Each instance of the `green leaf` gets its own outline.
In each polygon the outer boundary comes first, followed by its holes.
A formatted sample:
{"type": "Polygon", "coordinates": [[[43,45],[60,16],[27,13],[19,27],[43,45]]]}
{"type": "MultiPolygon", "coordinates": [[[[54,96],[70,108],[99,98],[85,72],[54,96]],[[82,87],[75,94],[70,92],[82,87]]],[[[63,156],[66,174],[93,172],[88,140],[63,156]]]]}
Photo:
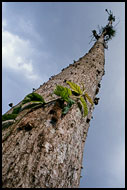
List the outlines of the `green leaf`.
{"type": "Polygon", "coordinates": [[[67,107],[64,107],[62,113],[63,115],[67,114],[68,110],[69,112],[70,107],[69,106],[65,106],[67,107]]]}
{"type": "Polygon", "coordinates": [[[69,97],[67,106],[64,107],[62,111],[62,115],[63,113],[64,115],[67,114],[67,113],[71,107],[75,102],[75,101],[70,98],[69,97]]]}
{"type": "Polygon", "coordinates": [[[17,114],[4,114],[2,117],[2,121],[4,121],[14,119],[17,117],[17,114]]]}
{"type": "Polygon", "coordinates": [[[68,98],[68,104],[71,106],[76,102],[70,98],[68,98]]]}
{"type": "Polygon", "coordinates": [[[68,101],[69,96],[73,94],[72,93],[70,89],[69,88],[58,85],[57,86],[55,90],[54,89],[54,94],[56,94],[56,95],[61,97],[63,100],[68,101]]]}
{"type": "Polygon", "coordinates": [[[17,106],[19,107],[14,108],[12,114],[18,114],[21,110],[21,106],[17,106]]]}
{"type": "Polygon", "coordinates": [[[82,104],[84,111],[84,117],[88,115],[88,110],[86,102],[84,98],[82,97],[80,97],[80,100],[82,104]]]}
{"type": "Polygon", "coordinates": [[[40,102],[45,103],[44,98],[40,95],[36,93],[31,93],[27,95],[22,102],[22,104],[24,104],[31,101],[42,101],[40,102]]]}
{"type": "Polygon", "coordinates": [[[92,100],[90,96],[86,93],[84,94],[85,96],[92,105],[94,105],[92,100]]]}
{"type": "Polygon", "coordinates": [[[68,83],[69,85],[72,89],[73,90],[75,90],[73,91],[81,95],[83,94],[82,90],[79,88],[81,87],[76,84],[72,82],[68,81],[66,81],[67,85],[68,83]]]}

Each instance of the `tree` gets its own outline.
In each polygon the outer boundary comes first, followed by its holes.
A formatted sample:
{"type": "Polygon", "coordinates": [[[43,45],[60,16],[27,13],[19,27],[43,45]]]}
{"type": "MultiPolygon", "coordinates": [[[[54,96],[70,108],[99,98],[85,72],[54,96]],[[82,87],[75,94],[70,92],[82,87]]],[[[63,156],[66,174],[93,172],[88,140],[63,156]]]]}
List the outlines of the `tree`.
{"type": "Polygon", "coordinates": [[[79,186],[83,155],[83,151],[94,107],[98,102],[99,98],[95,97],[99,91],[101,79],[104,74],[104,66],[105,62],[104,53],[105,43],[114,36],[114,31],[112,24],[114,20],[110,18],[112,13],[108,12],[110,19],[108,19],[108,24],[102,28],[100,36],[94,29],[93,36],[97,39],[95,43],[88,53],[63,70],[57,76],[52,76],[48,82],[41,85],[39,89],[28,95],[17,105],[12,107],[7,113],[2,116],[2,155],[2,178],[3,188],[75,188],[79,186]]]}

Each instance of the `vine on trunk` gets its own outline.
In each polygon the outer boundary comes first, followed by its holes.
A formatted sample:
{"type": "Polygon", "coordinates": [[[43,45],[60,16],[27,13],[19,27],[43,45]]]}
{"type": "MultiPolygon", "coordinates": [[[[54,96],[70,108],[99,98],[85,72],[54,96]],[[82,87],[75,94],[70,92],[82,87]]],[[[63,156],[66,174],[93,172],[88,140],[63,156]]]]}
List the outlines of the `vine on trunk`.
{"type": "Polygon", "coordinates": [[[107,50],[107,45],[106,43],[114,37],[116,33],[115,27],[118,23],[114,26],[113,27],[113,22],[115,22],[115,16],[113,16],[113,12],[112,14],[111,9],[109,12],[106,8],[105,10],[108,14],[109,15],[108,18],[108,24],[104,27],[101,26],[101,29],[99,26],[99,32],[98,34],[96,30],[92,30],[92,38],[90,42],[90,44],[94,37],[95,41],[99,39],[102,34],[104,35],[104,46],[107,50]]]}
{"type": "MultiPolygon", "coordinates": [[[[70,81],[66,81],[66,82],[70,87],[71,89],[68,88],[63,86],[57,85],[56,88],[53,93],[58,96],[60,96],[61,100],[64,102],[64,106],[62,109],[62,115],[63,115],[67,114],[71,107],[74,103],[77,103],[81,111],[81,107],[82,108],[84,113],[84,117],[86,117],[88,113],[87,103],[87,99],[92,105],[92,106],[94,105],[92,100],[91,98],[86,91],[84,85],[83,86],[83,90],[81,90],[80,86],[70,81]]],[[[48,104],[52,102],[52,101],[46,103],[43,97],[40,95],[34,92],[29,94],[23,99],[23,100],[20,106],[14,108],[11,114],[4,114],[2,117],[2,121],[11,120],[11,119],[15,120],[19,113],[25,109],[33,108],[39,108],[40,106],[48,104]]],[[[54,99],[53,101],[55,101],[54,99]]]]}

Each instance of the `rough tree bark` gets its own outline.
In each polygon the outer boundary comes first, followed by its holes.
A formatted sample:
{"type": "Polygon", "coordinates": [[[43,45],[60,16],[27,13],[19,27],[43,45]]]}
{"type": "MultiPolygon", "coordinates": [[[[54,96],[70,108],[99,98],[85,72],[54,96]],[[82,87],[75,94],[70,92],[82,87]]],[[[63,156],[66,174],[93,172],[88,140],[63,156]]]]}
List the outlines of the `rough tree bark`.
{"type": "MultiPolygon", "coordinates": [[[[57,100],[51,103],[32,111],[26,110],[21,112],[15,122],[7,128],[3,130],[2,155],[2,178],[3,188],[69,188],[75,188],[79,187],[83,155],[84,146],[90,123],[94,107],[88,102],[88,115],[84,118],[76,103],[73,105],[67,114],[63,117],[61,117],[61,109],[57,100]],[[56,109],[55,116],[58,120],[55,126],[51,122],[53,115],[54,117],[52,110],[56,109]]],[[[43,96],[46,102],[56,99],[56,95],[51,95],[57,84],[68,87],[65,81],[69,80],[81,86],[83,83],[90,97],[94,100],[99,90],[101,80],[104,73],[104,50],[103,37],[102,35],[96,43],[93,46],[88,53],[75,62],[64,69],[58,75],[54,76],[47,82],[40,86],[35,92],[43,96]]],[[[8,113],[12,113],[13,108],[7,112],[8,113]]]]}

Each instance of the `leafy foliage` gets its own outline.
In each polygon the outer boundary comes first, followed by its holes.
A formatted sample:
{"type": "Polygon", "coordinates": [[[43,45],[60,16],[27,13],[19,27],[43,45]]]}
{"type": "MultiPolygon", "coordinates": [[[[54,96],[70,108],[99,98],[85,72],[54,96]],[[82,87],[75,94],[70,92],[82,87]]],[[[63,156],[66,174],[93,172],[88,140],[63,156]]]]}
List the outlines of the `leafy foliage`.
{"type": "Polygon", "coordinates": [[[106,25],[107,26],[103,28],[103,32],[105,33],[105,39],[106,41],[112,39],[112,37],[114,37],[116,32],[113,28],[112,26],[106,25]]]}
{"type": "Polygon", "coordinates": [[[106,8],[105,10],[108,14],[109,15],[108,18],[108,23],[105,27],[101,27],[101,29],[99,29],[99,34],[97,34],[96,30],[92,30],[93,36],[90,42],[91,42],[94,37],[97,41],[99,39],[102,34],[104,34],[104,47],[107,48],[106,42],[109,40],[110,40],[115,36],[116,32],[115,28],[114,30],[115,27],[113,26],[113,22],[115,22],[115,17],[111,11],[112,10],[108,11],[106,8]]]}
{"type": "Polygon", "coordinates": [[[84,94],[83,93],[81,89],[79,88],[81,87],[76,84],[72,82],[68,81],[66,81],[67,85],[68,83],[69,85],[70,86],[73,91],[74,89],[74,92],[78,93],[80,95],[84,94]]]}
{"type": "Polygon", "coordinates": [[[14,119],[17,117],[17,114],[4,114],[2,117],[2,121],[4,121],[14,119]]]}
{"type": "Polygon", "coordinates": [[[27,95],[22,102],[22,104],[13,109],[12,114],[4,114],[2,117],[2,121],[10,120],[11,119],[15,119],[19,113],[20,112],[25,109],[27,109],[35,106],[39,104],[44,104],[45,102],[43,98],[43,97],[36,93],[31,93],[27,95]],[[25,106],[26,107],[22,107],[25,105],[23,104],[29,103],[30,101],[30,104],[25,106]]]}
{"type": "Polygon", "coordinates": [[[58,97],[59,96],[64,100],[68,102],[69,100],[69,96],[73,94],[72,93],[70,89],[69,88],[58,85],[57,86],[55,90],[54,91],[54,95],[55,93],[58,97]]]}
{"type": "Polygon", "coordinates": [[[54,89],[54,94],[56,94],[56,95],[61,97],[62,99],[63,100],[67,102],[67,106],[64,107],[62,111],[63,116],[64,115],[68,112],[71,107],[71,106],[76,102],[69,97],[70,96],[72,95],[72,92],[69,88],[58,85],[57,86],[55,90],[54,89]]]}
{"type": "Polygon", "coordinates": [[[22,102],[22,104],[24,104],[31,101],[39,101],[43,103],[45,103],[44,98],[40,95],[36,93],[31,93],[27,95],[22,102]]]}
{"type": "Polygon", "coordinates": [[[115,23],[115,16],[113,16],[113,12],[112,14],[111,9],[109,12],[106,8],[105,10],[109,15],[108,19],[109,23],[103,28],[102,26],[102,32],[106,33],[105,34],[105,40],[107,41],[111,39],[113,38],[111,37],[114,37],[116,32],[113,27],[112,24],[114,21],[115,23]]]}
{"type": "Polygon", "coordinates": [[[14,108],[12,114],[18,114],[21,110],[21,106],[17,106],[19,107],[14,108]]]}
{"type": "Polygon", "coordinates": [[[110,16],[109,14],[108,21],[115,21],[115,17],[113,17],[112,13],[110,16]]]}
{"type": "MultiPolygon", "coordinates": [[[[88,93],[85,92],[84,94],[85,88],[83,84],[82,83],[83,88],[83,92],[80,87],[81,86],[79,86],[76,84],[72,82],[68,81],[65,83],[69,84],[73,91],[74,90],[73,92],[72,90],[72,94],[76,96],[78,95],[78,97],[80,97],[81,104],[84,110],[84,115],[85,117],[88,113],[87,103],[86,102],[84,98],[87,98],[89,102],[93,105],[94,105],[92,100],[88,94],[88,93]]],[[[81,107],[79,103],[78,105],[81,111],[81,107]]],[[[66,109],[65,107],[66,111],[68,110],[68,105],[66,109]]]]}
{"type": "MultiPolygon", "coordinates": [[[[63,115],[67,114],[72,105],[76,102],[72,99],[70,97],[72,94],[76,96],[77,96],[77,100],[81,99],[80,100],[81,104],[84,110],[84,115],[85,117],[88,113],[88,110],[86,102],[83,96],[88,99],[89,102],[93,105],[92,99],[91,99],[87,93],[84,94],[85,89],[83,84],[83,92],[81,89],[78,85],[72,82],[68,81],[65,82],[70,86],[72,90],[69,89],[69,88],[58,85],[57,84],[55,91],[54,89],[54,94],[61,97],[62,101],[66,101],[67,103],[67,105],[62,108],[62,113],[63,115]]],[[[15,119],[17,117],[18,113],[26,109],[38,106],[40,103],[40,105],[45,103],[44,98],[38,94],[33,92],[33,93],[28,94],[23,100],[21,105],[13,109],[13,110],[12,114],[4,114],[2,117],[2,121],[5,121],[11,119],[15,119]]]]}
{"type": "Polygon", "coordinates": [[[87,116],[88,112],[88,110],[87,105],[85,100],[81,95],[80,100],[81,101],[84,111],[84,117],[87,116]]]}
{"type": "Polygon", "coordinates": [[[84,95],[93,106],[93,102],[91,98],[88,94],[89,93],[85,93],[84,95]]]}
{"type": "Polygon", "coordinates": [[[69,97],[67,106],[64,107],[62,111],[62,114],[67,114],[67,113],[71,107],[75,102],[75,101],[70,98],[69,97]]]}

